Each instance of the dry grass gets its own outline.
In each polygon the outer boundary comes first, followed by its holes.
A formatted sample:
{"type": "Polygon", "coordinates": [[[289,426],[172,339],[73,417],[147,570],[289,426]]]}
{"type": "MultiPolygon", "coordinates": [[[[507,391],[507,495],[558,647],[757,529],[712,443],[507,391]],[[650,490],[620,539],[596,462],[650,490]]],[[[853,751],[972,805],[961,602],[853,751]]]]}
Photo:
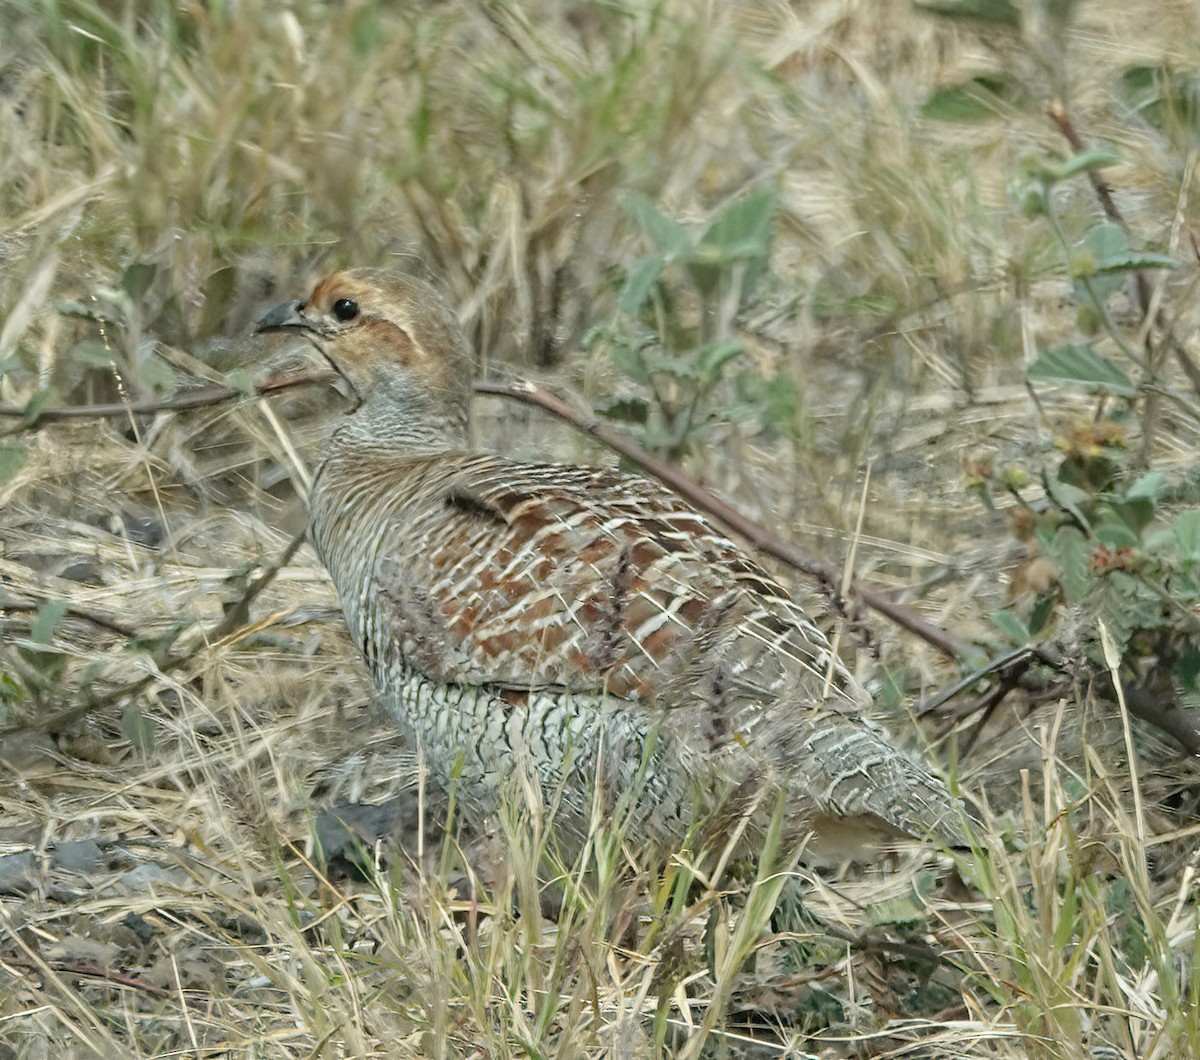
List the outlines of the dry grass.
{"type": "MultiPolygon", "coordinates": [[[[517,796],[503,820],[434,832],[417,769],[377,710],[316,558],[303,548],[224,637],[209,634],[302,524],[303,479],[337,399],[314,394],[126,422],[47,427],[18,436],[27,461],[0,485],[0,722],[33,722],[0,749],[0,1048],[2,1056],[685,1056],[1174,1057],[1199,1054],[1195,770],[1146,733],[1136,733],[1145,828],[1138,830],[1120,724],[1077,692],[1019,722],[1007,715],[957,770],[992,809],[976,854],[954,861],[910,851],[871,867],[821,873],[780,856],[720,867],[720,850],[650,865],[620,828],[602,823],[585,852],[561,865],[541,810],[517,796]],[[362,873],[315,858],[317,814],[363,801],[390,806],[389,833],[362,873]],[[45,720],[93,697],[112,701],[46,736],[45,720]]],[[[1137,61],[1200,68],[1200,37],[1190,3],[1089,3],[1058,56],[890,3],[550,3],[297,4],[7,0],[0,51],[0,353],[20,363],[0,379],[0,401],[22,403],[45,387],[63,404],[148,395],[266,362],[268,348],[245,336],[254,313],[330,264],[400,262],[437,276],[452,291],[489,375],[536,372],[590,400],[614,386],[612,369],[578,352],[588,327],[612,318],[613,274],[643,250],[616,193],[638,188],[684,219],[702,219],[740,190],[770,183],[782,196],[771,282],[744,330],[753,357],[804,382],[794,442],[731,427],[695,470],[768,523],[841,560],[865,502],[858,571],[919,595],[933,620],[984,639],[1016,555],[1001,512],[985,512],[963,486],[962,458],[983,451],[1003,462],[1044,458],[1060,425],[1093,409],[1063,393],[1034,406],[1021,382],[1028,353],[1072,333],[1075,307],[1049,232],[1023,217],[1004,192],[1026,154],[1060,148],[1036,101],[1063,93],[1087,138],[1114,140],[1128,163],[1109,171],[1136,240],[1187,257],[1195,197],[1193,156],[1133,116],[1113,89],[1120,71],[1137,61]],[[934,88],[998,67],[1012,72],[1031,100],[977,126],[922,121],[918,108],[934,88]]],[[[919,695],[955,676],[927,651],[882,628],[858,662],[865,678],[919,695]]],[[[543,420],[491,403],[480,406],[480,439],[509,451],[606,459],[543,420]]],[[[1198,425],[1168,407],[1157,427],[1154,464],[1181,475],[1194,464],[1198,425]]],[[[1162,295],[1192,346],[1194,263],[1169,275],[1162,295]]],[[[1062,189],[1062,216],[1082,224],[1096,204],[1082,180],[1062,189]]],[[[927,740],[898,710],[896,730],[927,740]]]]}

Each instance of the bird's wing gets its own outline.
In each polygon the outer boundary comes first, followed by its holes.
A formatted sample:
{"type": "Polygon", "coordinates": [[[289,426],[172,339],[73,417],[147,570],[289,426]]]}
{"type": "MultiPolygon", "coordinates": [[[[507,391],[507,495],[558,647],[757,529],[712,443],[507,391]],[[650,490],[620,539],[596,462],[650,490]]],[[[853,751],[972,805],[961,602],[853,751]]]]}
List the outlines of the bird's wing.
{"type": "MultiPolygon", "coordinates": [[[[396,502],[372,559],[368,629],[374,629],[413,666],[437,681],[489,685],[515,708],[544,688],[591,692],[668,708],[663,719],[688,747],[711,750],[756,747],[765,768],[784,768],[778,780],[803,798],[810,811],[873,820],[913,836],[930,829],[950,843],[961,843],[960,810],[939,780],[893,745],[865,714],[865,696],[798,605],[766,571],[694,509],[652,482],[603,470],[517,463],[493,457],[466,456],[432,459],[404,479],[411,503],[396,502]]],[[[360,478],[369,484],[375,470],[364,466],[360,478]]]]}
{"type": "MultiPolygon", "coordinates": [[[[849,703],[857,697],[853,682],[831,653],[825,638],[776,580],[697,511],[652,482],[606,470],[508,462],[491,456],[466,459],[438,482],[441,504],[424,504],[421,518],[397,512],[403,554],[380,557],[376,564],[377,589],[393,612],[424,612],[426,661],[420,651],[405,653],[431,676],[498,685],[513,691],[549,686],[601,690],[612,696],[680,706],[700,700],[741,710],[796,692],[808,702],[849,703]],[[426,600],[412,598],[416,585],[426,600]]],[[[413,630],[413,619],[402,619],[400,628],[413,630]]]]}

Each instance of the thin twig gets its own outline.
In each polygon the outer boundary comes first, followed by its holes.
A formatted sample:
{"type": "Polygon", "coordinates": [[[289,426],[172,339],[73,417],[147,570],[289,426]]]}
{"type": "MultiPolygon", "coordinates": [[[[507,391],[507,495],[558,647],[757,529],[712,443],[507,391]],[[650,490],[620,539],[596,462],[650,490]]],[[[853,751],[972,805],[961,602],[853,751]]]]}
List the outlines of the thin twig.
{"type": "MultiPolygon", "coordinates": [[[[185,411],[214,405],[247,396],[245,392],[231,386],[215,385],[196,389],[169,398],[87,405],[54,407],[43,409],[28,417],[30,422],[22,426],[28,431],[44,423],[80,419],[94,419],[173,411],[185,411]]],[[[308,371],[303,373],[269,377],[252,387],[259,396],[278,392],[295,386],[329,382],[337,377],[333,372],[308,371]]],[[[25,408],[9,405],[0,405],[0,417],[26,418],[25,408]]]]}
{"type": "MultiPolygon", "coordinates": [[[[64,616],[84,621],[127,639],[132,639],[138,635],[136,630],[100,613],[71,605],[63,612],[64,616]]],[[[34,601],[14,601],[0,598],[0,616],[6,612],[17,613],[36,613],[47,604],[48,600],[34,601]]]]}
{"type": "MultiPolygon", "coordinates": [[[[1022,646],[992,660],[982,667],[966,675],[960,680],[919,705],[914,713],[917,718],[923,718],[933,713],[949,701],[984,678],[995,674],[1000,681],[1006,678],[1015,670],[1023,669],[1036,659],[1036,654],[1030,647],[1022,646]]],[[[978,707],[974,707],[970,710],[961,712],[957,716],[968,716],[978,707]]]]}
{"type": "MultiPolygon", "coordinates": [[[[48,970],[69,977],[82,977],[106,982],[138,991],[157,999],[172,999],[177,996],[174,991],[149,982],[136,975],[80,961],[46,960],[41,965],[31,959],[9,954],[0,958],[5,965],[41,974],[48,970]]],[[[184,995],[185,1002],[198,1011],[207,1012],[210,1006],[206,999],[184,995]]]]}
{"type": "MultiPolygon", "coordinates": [[[[817,579],[834,599],[842,576],[834,565],[808,553],[751,520],[695,480],[646,451],[596,417],[579,411],[549,392],[527,382],[508,384],[477,380],[474,391],[481,394],[504,397],[544,409],[590,435],[639,466],[700,509],[766,553],[817,579]]],[[[242,390],[215,385],[166,399],[138,402],[59,407],[41,410],[25,429],[47,422],[197,409],[244,397],[242,390]]],[[[968,650],[967,642],[923,618],[915,609],[892,599],[885,590],[862,581],[853,581],[849,593],[874,610],[925,641],[947,657],[957,659],[968,650]]],[[[330,382],[334,373],[308,372],[270,378],[253,387],[260,396],[295,386],[330,382]]],[[[23,409],[0,405],[0,416],[24,416],[23,409]]]]}

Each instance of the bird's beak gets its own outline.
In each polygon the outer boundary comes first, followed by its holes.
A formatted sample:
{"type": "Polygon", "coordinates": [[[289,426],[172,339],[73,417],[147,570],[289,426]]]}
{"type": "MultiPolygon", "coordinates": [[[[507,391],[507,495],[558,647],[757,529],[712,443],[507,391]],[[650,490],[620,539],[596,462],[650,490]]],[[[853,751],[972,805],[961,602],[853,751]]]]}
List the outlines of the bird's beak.
{"type": "Polygon", "coordinates": [[[296,300],[279,305],[271,310],[258,320],[256,326],[256,332],[260,333],[292,329],[302,329],[311,330],[312,326],[303,316],[302,312],[306,304],[304,300],[296,300]]]}

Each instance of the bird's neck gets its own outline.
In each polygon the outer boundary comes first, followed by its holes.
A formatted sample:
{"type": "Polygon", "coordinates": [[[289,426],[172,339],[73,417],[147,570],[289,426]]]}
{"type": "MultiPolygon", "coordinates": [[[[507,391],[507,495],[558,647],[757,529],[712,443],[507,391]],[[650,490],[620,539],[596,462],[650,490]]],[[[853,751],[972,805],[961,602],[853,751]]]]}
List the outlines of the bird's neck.
{"type": "Polygon", "coordinates": [[[400,381],[375,386],[334,435],[329,445],[330,455],[336,452],[392,452],[409,455],[467,448],[469,443],[469,394],[442,394],[416,390],[400,381]]]}

